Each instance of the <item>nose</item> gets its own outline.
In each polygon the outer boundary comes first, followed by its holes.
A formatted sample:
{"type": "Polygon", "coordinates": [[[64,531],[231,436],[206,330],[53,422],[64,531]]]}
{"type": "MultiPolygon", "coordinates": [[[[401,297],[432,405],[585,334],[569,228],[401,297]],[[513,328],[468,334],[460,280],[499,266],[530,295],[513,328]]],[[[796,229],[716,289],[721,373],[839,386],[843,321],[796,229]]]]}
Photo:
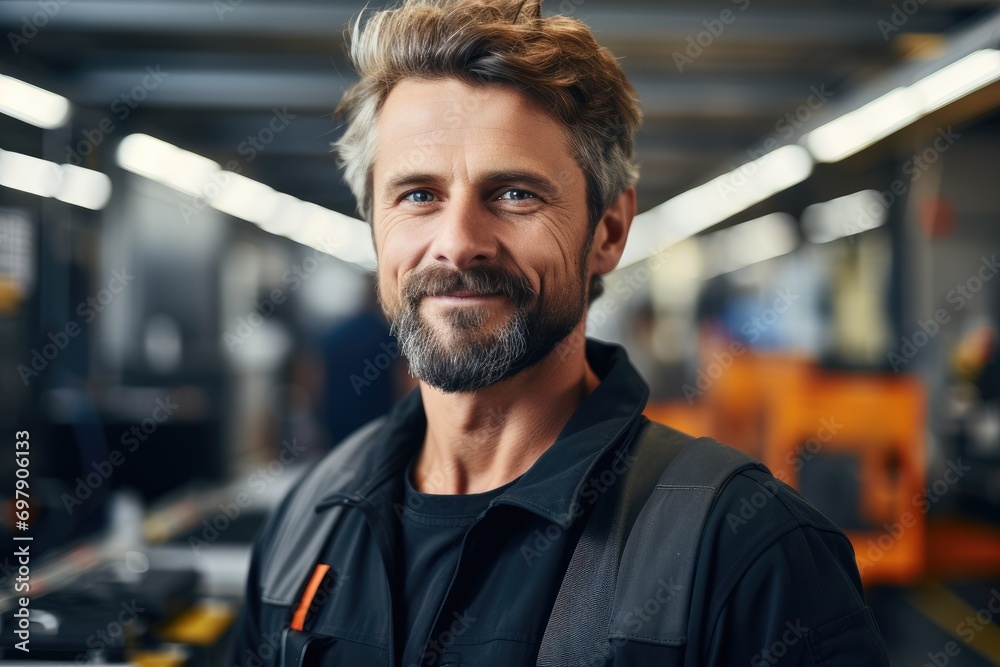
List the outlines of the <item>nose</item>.
{"type": "Polygon", "coordinates": [[[450,265],[457,270],[463,270],[478,263],[489,262],[497,257],[498,241],[491,214],[483,202],[476,197],[463,195],[454,197],[450,200],[438,216],[433,239],[428,251],[435,261],[450,265]]]}

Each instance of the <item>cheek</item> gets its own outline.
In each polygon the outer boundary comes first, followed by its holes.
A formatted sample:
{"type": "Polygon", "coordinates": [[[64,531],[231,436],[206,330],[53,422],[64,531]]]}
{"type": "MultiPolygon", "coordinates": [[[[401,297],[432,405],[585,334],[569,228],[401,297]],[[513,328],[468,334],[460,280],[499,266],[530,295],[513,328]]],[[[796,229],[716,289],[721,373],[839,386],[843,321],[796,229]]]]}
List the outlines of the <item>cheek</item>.
{"type": "Polygon", "coordinates": [[[552,304],[563,300],[576,290],[575,283],[579,281],[575,263],[570,263],[571,259],[560,253],[541,257],[533,257],[530,262],[519,263],[519,267],[531,285],[538,295],[539,303],[544,304],[552,304]]]}
{"type": "Polygon", "coordinates": [[[426,247],[432,230],[418,220],[409,219],[399,216],[390,216],[378,222],[374,236],[380,259],[385,256],[393,266],[416,264],[419,260],[420,255],[426,247]]]}
{"type": "Polygon", "coordinates": [[[401,293],[406,277],[411,274],[419,262],[420,255],[414,251],[414,244],[405,242],[397,238],[393,238],[384,243],[379,240],[379,260],[377,270],[377,282],[380,301],[383,309],[388,314],[397,313],[402,304],[401,293]]]}
{"type": "Polygon", "coordinates": [[[378,270],[379,282],[386,288],[399,282],[401,274],[413,266],[419,261],[418,246],[413,239],[408,239],[398,231],[392,231],[388,226],[379,230],[375,236],[375,242],[378,253],[378,270]]]}
{"type": "Polygon", "coordinates": [[[520,256],[524,258],[520,263],[527,269],[531,269],[536,279],[541,282],[542,289],[551,290],[564,290],[570,281],[578,281],[581,270],[581,254],[583,239],[570,236],[561,230],[548,230],[544,236],[540,236],[522,246],[520,256]]]}
{"type": "Polygon", "coordinates": [[[395,294],[396,291],[391,281],[387,280],[384,268],[380,265],[377,275],[377,292],[379,300],[383,308],[391,311],[395,306],[396,299],[395,294]]]}
{"type": "Polygon", "coordinates": [[[403,299],[401,297],[401,287],[398,279],[395,274],[380,274],[378,278],[378,294],[380,306],[387,320],[391,323],[399,317],[405,307],[403,299]]]}

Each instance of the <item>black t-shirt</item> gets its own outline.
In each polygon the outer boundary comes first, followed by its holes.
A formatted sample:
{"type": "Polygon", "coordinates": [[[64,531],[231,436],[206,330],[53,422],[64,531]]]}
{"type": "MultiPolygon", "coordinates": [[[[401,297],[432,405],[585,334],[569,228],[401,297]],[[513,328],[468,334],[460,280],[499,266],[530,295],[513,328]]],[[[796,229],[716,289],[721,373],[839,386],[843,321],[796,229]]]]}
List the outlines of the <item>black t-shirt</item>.
{"type": "Polygon", "coordinates": [[[402,580],[400,588],[402,594],[393,601],[397,623],[397,655],[401,656],[401,666],[422,665],[423,647],[455,572],[466,532],[480,514],[486,510],[491,501],[515,482],[483,493],[454,495],[425,494],[415,490],[410,480],[413,466],[412,461],[404,476],[405,502],[402,517],[400,567],[402,580]]]}

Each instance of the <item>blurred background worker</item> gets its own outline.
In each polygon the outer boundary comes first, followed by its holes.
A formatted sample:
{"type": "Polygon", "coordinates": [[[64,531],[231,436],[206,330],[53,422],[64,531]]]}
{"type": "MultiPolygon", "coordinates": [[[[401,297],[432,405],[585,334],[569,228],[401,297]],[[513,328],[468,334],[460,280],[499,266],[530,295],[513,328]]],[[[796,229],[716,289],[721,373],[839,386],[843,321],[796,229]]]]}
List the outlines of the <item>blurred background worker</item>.
{"type": "MultiPolygon", "coordinates": [[[[208,665],[224,661],[261,519],[298,475],[335,446],[350,418],[399,399],[409,388],[401,354],[384,370],[392,345],[336,355],[349,345],[336,337],[372,298],[373,242],[328,148],[343,132],[330,113],[355,77],[346,60],[342,30],[363,2],[207,2],[0,2],[0,421],[12,444],[1,461],[0,568],[0,637],[5,659],[96,660],[208,665]],[[31,653],[18,651],[13,616],[21,607],[14,536],[30,536],[31,653]]],[[[795,3],[784,0],[649,3],[570,0],[544,9],[583,20],[616,55],[641,99],[645,125],[638,141],[638,212],[623,259],[588,312],[587,336],[624,345],[653,391],[645,415],[685,432],[712,436],[754,455],[838,524],[851,539],[866,594],[895,664],[999,665],[996,589],[1000,586],[1000,402],[996,390],[1000,292],[996,278],[1000,230],[994,166],[1000,139],[1000,15],[993,1],[795,3]]]]}

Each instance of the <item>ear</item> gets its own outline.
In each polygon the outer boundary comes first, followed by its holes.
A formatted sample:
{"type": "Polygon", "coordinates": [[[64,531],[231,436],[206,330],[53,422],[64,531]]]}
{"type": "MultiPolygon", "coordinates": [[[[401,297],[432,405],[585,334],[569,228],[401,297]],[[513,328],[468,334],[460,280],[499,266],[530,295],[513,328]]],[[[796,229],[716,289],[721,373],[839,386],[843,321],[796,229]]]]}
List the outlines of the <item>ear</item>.
{"type": "Polygon", "coordinates": [[[614,269],[617,265],[623,253],[631,223],[635,215],[636,205],[636,193],[634,187],[630,187],[620,195],[614,203],[608,208],[595,228],[594,238],[590,252],[590,273],[603,275],[614,269]]]}

